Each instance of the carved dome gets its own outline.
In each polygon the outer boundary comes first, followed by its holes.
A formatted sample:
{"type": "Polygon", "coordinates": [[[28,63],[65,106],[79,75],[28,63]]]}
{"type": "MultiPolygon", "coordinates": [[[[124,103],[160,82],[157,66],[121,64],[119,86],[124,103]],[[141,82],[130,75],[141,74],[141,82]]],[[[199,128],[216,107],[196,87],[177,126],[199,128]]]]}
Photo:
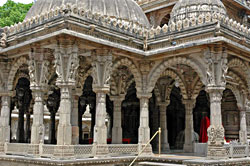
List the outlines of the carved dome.
{"type": "Polygon", "coordinates": [[[197,17],[202,14],[205,16],[208,12],[209,13],[212,15],[214,13],[219,13],[222,15],[226,16],[227,12],[226,13],[226,9],[222,2],[219,0],[179,0],[175,5],[172,10],[171,14],[170,21],[176,21],[183,20],[187,18],[197,17]]]}
{"type": "Polygon", "coordinates": [[[125,19],[125,20],[137,22],[147,27],[149,27],[149,23],[147,17],[137,3],[133,0],[37,0],[26,15],[26,19],[29,19],[33,17],[49,11],[56,7],[61,7],[59,6],[65,5],[69,3],[73,5],[77,5],[78,8],[82,8],[86,11],[90,10],[93,13],[98,13],[102,15],[113,16],[117,18],[125,19]]]}

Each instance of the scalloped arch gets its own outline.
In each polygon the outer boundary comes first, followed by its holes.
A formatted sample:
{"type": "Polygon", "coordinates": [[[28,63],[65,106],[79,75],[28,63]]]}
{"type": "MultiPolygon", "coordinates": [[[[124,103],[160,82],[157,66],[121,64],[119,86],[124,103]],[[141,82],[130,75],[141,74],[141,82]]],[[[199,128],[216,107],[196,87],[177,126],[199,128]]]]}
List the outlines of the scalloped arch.
{"type": "Polygon", "coordinates": [[[9,74],[7,86],[9,91],[13,90],[14,80],[16,73],[20,67],[21,65],[26,64],[28,63],[28,59],[24,57],[22,57],[18,58],[13,64],[12,62],[12,67],[9,74]]]}
{"type": "Polygon", "coordinates": [[[112,70],[114,71],[114,70],[118,69],[119,66],[124,66],[128,67],[128,68],[134,77],[136,85],[136,88],[142,87],[142,77],[140,72],[133,62],[127,58],[122,58],[124,59],[121,59],[117,61],[113,64],[112,70]]]}
{"type": "Polygon", "coordinates": [[[166,60],[159,64],[155,69],[151,71],[149,76],[148,78],[149,82],[148,89],[150,93],[153,89],[157,81],[160,77],[161,73],[162,73],[168,68],[174,65],[179,64],[187,65],[188,66],[195,70],[200,78],[200,80],[204,80],[205,77],[203,72],[200,66],[196,63],[190,59],[185,58],[181,57],[177,57],[179,58],[174,58],[166,60]]]}
{"type": "Polygon", "coordinates": [[[237,58],[233,58],[233,59],[229,61],[228,66],[229,68],[236,67],[241,67],[241,68],[243,71],[246,78],[247,83],[248,85],[248,89],[250,89],[250,69],[249,71],[248,67],[241,59],[237,58]]]}

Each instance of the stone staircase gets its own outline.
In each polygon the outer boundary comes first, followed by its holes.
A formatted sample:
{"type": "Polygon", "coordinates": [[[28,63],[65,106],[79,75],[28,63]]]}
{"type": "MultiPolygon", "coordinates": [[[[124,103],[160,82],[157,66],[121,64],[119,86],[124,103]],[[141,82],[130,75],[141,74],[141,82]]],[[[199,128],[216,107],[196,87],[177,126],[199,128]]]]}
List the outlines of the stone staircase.
{"type": "Polygon", "coordinates": [[[179,164],[166,163],[154,162],[140,162],[139,161],[138,166],[185,166],[187,165],[179,164]]]}

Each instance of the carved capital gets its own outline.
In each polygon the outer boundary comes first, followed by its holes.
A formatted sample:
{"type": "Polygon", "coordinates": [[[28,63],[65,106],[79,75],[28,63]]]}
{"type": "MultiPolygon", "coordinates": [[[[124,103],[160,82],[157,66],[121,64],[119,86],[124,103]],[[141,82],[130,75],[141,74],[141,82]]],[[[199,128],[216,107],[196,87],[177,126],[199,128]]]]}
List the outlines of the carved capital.
{"type": "Polygon", "coordinates": [[[108,53],[106,49],[104,52],[100,52],[100,50],[98,51],[93,52],[93,60],[92,65],[93,69],[92,71],[93,83],[93,87],[97,88],[100,87],[102,88],[103,87],[109,88],[109,83],[111,75],[112,69],[112,56],[110,50],[108,53]]]}
{"type": "Polygon", "coordinates": [[[33,49],[32,47],[29,56],[29,67],[30,85],[31,89],[39,89],[44,88],[47,86],[48,82],[49,70],[48,72],[49,62],[46,58],[45,60],[45,50],[41,48],[35,47],[33,49]]]}
{"type": "Polygon", "coordinates": [[[206,90],[209,94],[210,99],[210,103],[221,103],[221,98],[222,100],[223,91],[226,89],[223,87],[207,87],[206,90]]]}
{"type": "Polygon", "coordinates": [[[67,84],[70,85],[75,86],[76,80],[76,76],[77,70],[79,66],[78,50],[78,46],[75,42],[74,44],[70,43],[66,44],[62,44],[58,43],[55,49],[54,58],[55,56],[55,63],[56,73],[58,77],[56,83],[58,86],[67,84]]]}
{"type": "Polygon", "coordinates": [[[213,46],[209,48],[206,49],[204,53],[205,57],[206,68],[207,86],[225,86],[226,84],[226,76],[228,69],[227,62],[228,64],[227,55],[227,49],[221,45],[217,45],[219,46],[213,46]]]}
{"type": "Polygon", "coordinates": [[[196,100],[183,100],[183,104],[185,105],[185,110],[187,111],[186,114],[192,114],[193,109],[195,106],[196,100]]]}

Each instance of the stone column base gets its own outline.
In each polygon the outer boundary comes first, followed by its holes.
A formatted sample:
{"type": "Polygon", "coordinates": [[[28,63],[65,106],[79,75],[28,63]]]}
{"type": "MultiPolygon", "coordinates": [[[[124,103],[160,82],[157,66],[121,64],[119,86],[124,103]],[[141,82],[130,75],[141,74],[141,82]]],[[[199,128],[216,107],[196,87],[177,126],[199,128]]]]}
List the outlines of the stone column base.
{"type": "Polygon", "coordinates": [[[39,156],[39,144],[29,144],[28,147],[29,145],[28,154],[28,155],[37,156],[39,156]]]}
{"type": "Polygon", "coordinates": [[[184,144],[184,149],[183,147],[184,152],[186,152],[190,153],[194,152],[194,145],[192,144],[184,144]]]}
{"type": "Polygon", "coordinates": [[[72,126],[70,125],[65,125],[59,124],[58,126],[57,141],[57,145],[71,145],[72,143],[72,126]]]}
{"type": "Polygon", "coordinates": [[[170,151],[170,147],[168,143],[163,143],[161,146],[161,151],[164,152],[170,151]]]}
{"type": "Polygon", "coordinates": [[[212,160],[216,159],[215,160],[225,159],[229,158],[226,156],[226,152],[225,148],[222,147],[224,146],[216,146],[208,145],[207,159],[214,159],[212,160]]]}
{"type": "Polygon", "coordinates": [[[5,154],[5,143],[0,143],[0,154],[5,154]]]}
{"type": "Polygon", "coordinates": [[[73,146],[57,145],[54,150],[54,158],[59,159],[65,160],[66,159],[73,159],[74,157],[74,148],[73,146]]]}
{"type": "Polygon", "coordinates": [[[75,145],[79,144],[79,127],[77,126],[72,126],[72,144],[75,145]]]}
{"type": "Polygon", "coordinates": [[[108,157],[109,152],[108,147],[108,145],[106,144],[99,145],[93,144],[93,155],[97,158],[101,158],[108,157]]]}
{"type": "Polygon", "coordinates": [[[147,145],[146,149],[145,146],[147,144],[138,144],[138,153],[140,153],[144,148],[144,151],[140,154],[144,156],[149,156],[153,155],[152,148],[151,144],[147,145]]]}

